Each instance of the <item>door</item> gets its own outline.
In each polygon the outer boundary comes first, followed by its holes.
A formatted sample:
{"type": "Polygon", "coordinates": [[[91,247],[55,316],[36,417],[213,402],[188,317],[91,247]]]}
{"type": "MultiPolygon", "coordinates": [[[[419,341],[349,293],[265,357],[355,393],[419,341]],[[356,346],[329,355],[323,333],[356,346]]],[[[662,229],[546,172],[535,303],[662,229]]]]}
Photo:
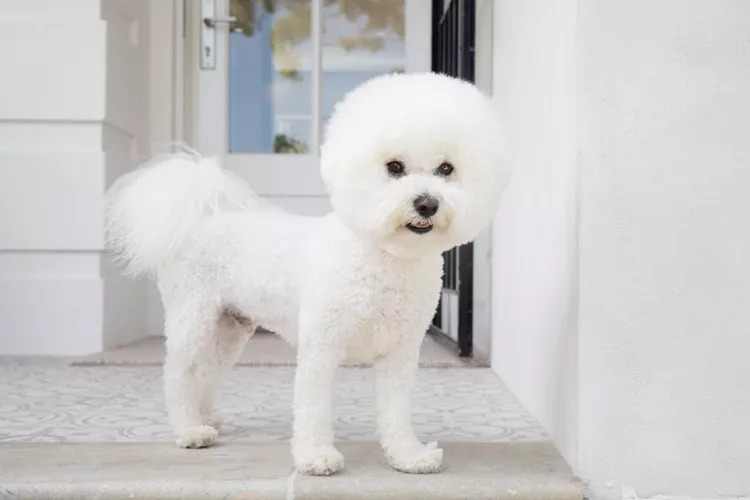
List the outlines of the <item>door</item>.
{"type": "Polygon", "coordinates": [[[328,202],[319,171],[319,149],[325,125],[337,101],[357,84],[380,74],[430,70],[431,41],[430,36],[431,3],[423,0],[200,0],[187,3],[185,18],[189,25],[185,61],[193,68],[187,72],[193,88],[186,88],[186,120],[192,142],[202,154],[223,155],[225,167],[245,177],[258,193],[297,213],[316,214],[328,211],[328,202]]]}
{"type": "MultiPolygon", "coordinates": [[[[474,82],[475,28],[475,0],[432,0],[432,71],[474,82]]],[[[457,343],[460,356],[473,356],[473,243],[468,243],[444,253],[444,265],[443,288],[439,307],[433,322],[434,327],[457,343]]]]}

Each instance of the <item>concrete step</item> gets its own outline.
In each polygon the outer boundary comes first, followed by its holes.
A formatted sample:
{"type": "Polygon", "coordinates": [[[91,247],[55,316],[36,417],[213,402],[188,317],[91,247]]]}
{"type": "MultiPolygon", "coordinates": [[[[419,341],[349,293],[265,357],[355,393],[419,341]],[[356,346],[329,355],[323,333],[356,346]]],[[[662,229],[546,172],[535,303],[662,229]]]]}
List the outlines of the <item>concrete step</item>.
{"type": "Polygon", "coordinates": [[[182,450],[169,443],[0,443],[0,498],[33,498],[53,500],[96,498],[100,500],[141,498],[204,499],[355,499],[448,499],[577,500],[582,499],[582,486],[549,442],[441,442],[445,453],[445,469],[437,475],[411,475],[393,471],[386,464],[379,446],[373,442],[342,442],[337,445],[347,459],[345,471],[330,477],[310,477],[294,473],[287,442],[257,442],[237,440],[205,450],[182,450]]]}

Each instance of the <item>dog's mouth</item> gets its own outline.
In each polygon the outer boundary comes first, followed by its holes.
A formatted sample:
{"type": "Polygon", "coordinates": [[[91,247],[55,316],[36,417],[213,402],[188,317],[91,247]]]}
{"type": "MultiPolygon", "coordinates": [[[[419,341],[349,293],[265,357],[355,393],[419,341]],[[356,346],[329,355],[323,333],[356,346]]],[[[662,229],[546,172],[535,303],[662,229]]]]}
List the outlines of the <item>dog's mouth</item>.
{"type": "Polygon", "coordinates": [[[406,228],[415,233],[420,234],[424,234],[430,232],[433,228],[432,222],[428,219],[418,219],[406,224],[406,228]]]}

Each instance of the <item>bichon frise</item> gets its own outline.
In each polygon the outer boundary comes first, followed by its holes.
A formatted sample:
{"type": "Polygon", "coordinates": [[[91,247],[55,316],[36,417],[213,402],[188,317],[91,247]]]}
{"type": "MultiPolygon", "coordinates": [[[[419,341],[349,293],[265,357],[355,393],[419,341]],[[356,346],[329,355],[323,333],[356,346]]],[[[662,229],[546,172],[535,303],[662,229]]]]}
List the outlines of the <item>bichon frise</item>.
{"type": "Polygon", "coordinates": [[[473,239],[494,215],[499,194],[509,179],[500,133],[491,102],[469,83],[433,73],[380,76],[352,91],[335,107],[321,151],[321,171],[335,210],[322,218],[291,215],[262,202],[243,181],[220,168],[216,160],[179,155],[158,159],[119,180],[108,193],[107,224],[109,242],[132,274],[150,272],[156,277],[164,305],[167,352],[164,377],[167,407],[179,446],[193,448],[209,446],[218,438],[212,408],[219,375],[236,361],[258,324],[270,329],[297,347],[292,452],[296,468],[305,474],[328,475],[342,469],[345,460],[333,443],[331,399],[334,371],[344,359],[375,363],[378,431],[387,460],[396,470],[414,473],[436,472],[441,468],[442,452],[434,443],[423,445],[417,438],[410,422],[410,394],[417,369],[420,345],[436,308],[441,289],[442,251],[473,239]]]}

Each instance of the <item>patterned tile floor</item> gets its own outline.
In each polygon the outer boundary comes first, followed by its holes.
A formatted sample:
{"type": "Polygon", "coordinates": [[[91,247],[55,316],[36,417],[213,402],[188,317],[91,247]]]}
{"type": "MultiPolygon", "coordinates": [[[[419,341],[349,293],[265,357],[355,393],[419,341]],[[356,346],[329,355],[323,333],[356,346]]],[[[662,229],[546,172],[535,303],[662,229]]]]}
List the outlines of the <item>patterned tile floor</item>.
{"type": "MultiPolygon", "coordinates": [[[[69,366],[66,362],[41,359],[0,358],[0,442],[114,442],[171,440],[161,393],[161,370],[157,367],[91,367],[69,366]]],[[[486,368],[423,369],[419,372],[413,407],[414,421],[419,436],[424,440],[538,441],[549,439],[542,428],[518,403],[492,371],[486,368]]],[[[228,376],[221,389],[218,404],[219,413],[224,419],[223,440],[284,440],[289,438],[291,429],[291,409],[294,369],[290,367],[235,367],[228,376]]],[[[373,375],[370,369],[346,368],[339,371],[335,389],[336,435],[339,440],[375,440],[373,375]]]]}
{"type": "MultiPolygon", "coordinates": [[[[148,337],[127,345],[99,353],[72,358],[70,363],[80,366],[110,365],[115,366],[162,366],[165,355],[164,337],[148,337]]],[[[252,337],[237,363],[238,366],[296,366],[296,351],[277,335],[267,332],[257,333],[252,337]]],[[[462,358],[457,355],[455,344],[440,340],[437,335],[427,334],[422,343],[420,355],[420,366],[445,368],[454,367],[488,366],[485,362],[472,358],[462,358]]]]}

